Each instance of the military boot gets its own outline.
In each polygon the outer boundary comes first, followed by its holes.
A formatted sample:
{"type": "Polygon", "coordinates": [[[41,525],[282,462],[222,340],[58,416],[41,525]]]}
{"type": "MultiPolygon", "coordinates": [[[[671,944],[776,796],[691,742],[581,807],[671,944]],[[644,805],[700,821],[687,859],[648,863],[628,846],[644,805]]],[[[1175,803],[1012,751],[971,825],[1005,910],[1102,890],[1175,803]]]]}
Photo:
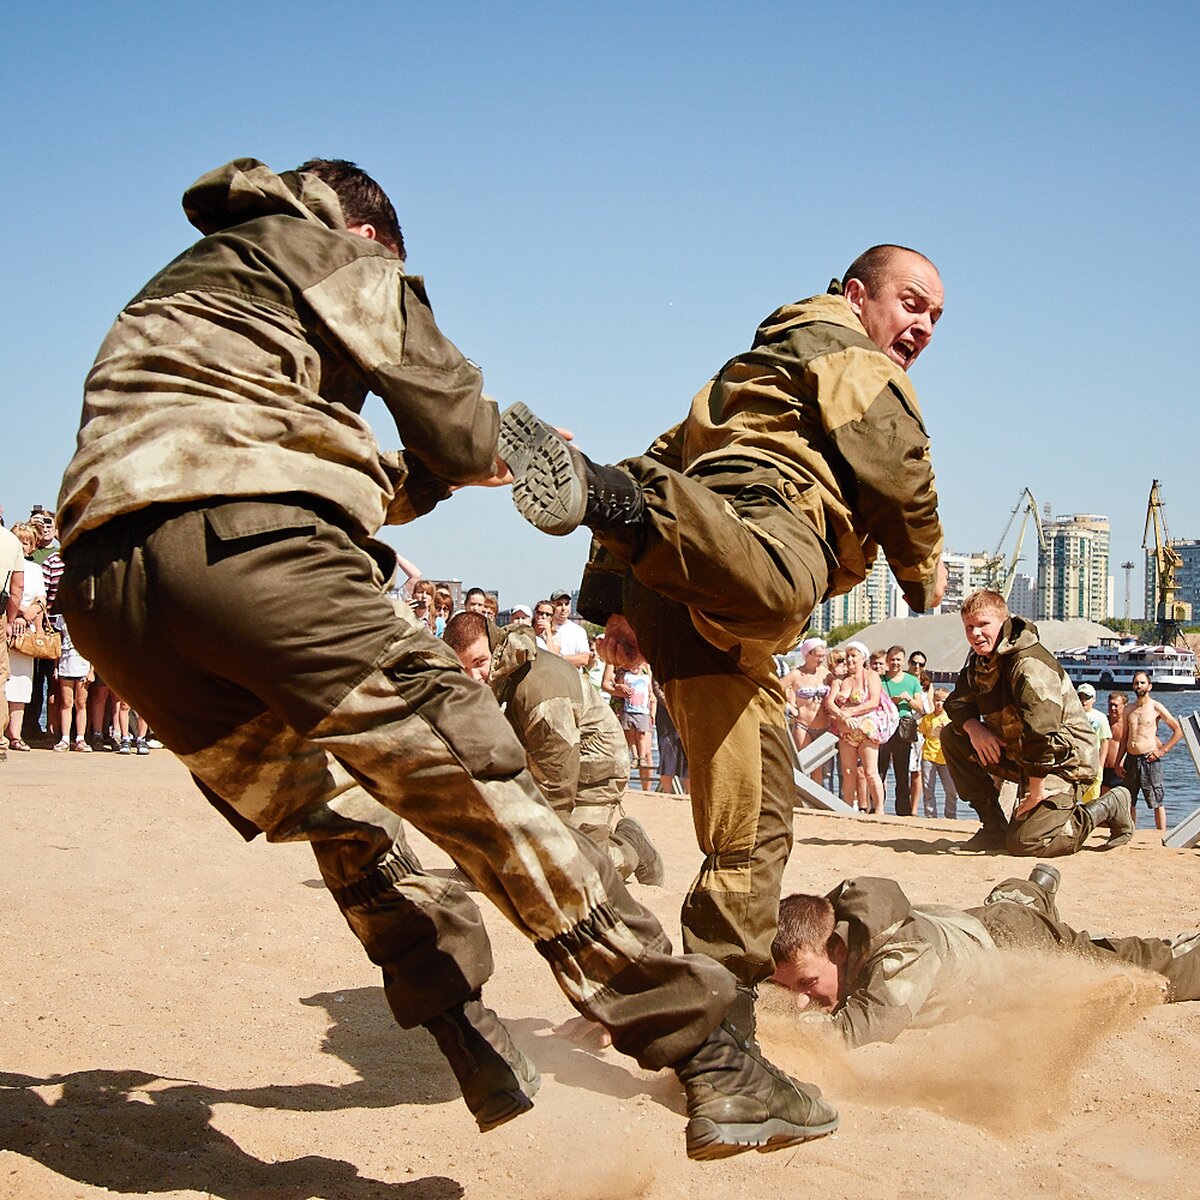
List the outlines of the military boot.
{"type": "Polygon", "coordinates": [[[1107,850],[1131,842],[1135,826],[1131,813],[1129,792],[1124,787],[1117,787],[1082,806],[1084,812],[1091,820],[1093,829],[1103,827],[1108,828],[1111,834],[1102,849],[1107,850]]]}
{"type": "Polygon", "coordinates": [[[1009,823],[998,800],[992,796],[982,800],[970,802],[980,818],[982,825],[969,839],[957,848],[962,851],[977,852],[987,852],[1006,849],[1009,823]]]}
{"type": "Polygon", "coordinates": [[[458,1080],[464,1100],[474,1116],[481,1131],[485,1132],[518,1116],[532,1107],[532,1099],[540,1085],[540,1075],[535,1067],[512,1041],[507,1030],[495,1013],[482,1004],[477,992],[463,1004],[453,1006],[424,1024],[436,1041],[458,1080]]]}
{"type": "Polygon", "coordinates": [[[615,827],[614,835],[628,844],[637,856],[637,864],[633,870],[634,877],[639,883],[657,886],[662,886],[665,876],[663,861],[641,824],[631,817],[622,817],[615,827]]]}
{"type": "Polygon", "coordinates": [[[497,452],[513,473],[512,498],[522,516],[541,531],[557,536],[566,535],[582,524],[597,532],[621,530],[635,534],[641,527],[645,509],[641,490],[631,475],[620,467],[595,464],[519,402],[505,411],[500,422],[497,452]]]}
{"type": "Polygon", "coordinates": [[[699,1160],[721,1159],[750,1150],[767,1152],[797,1145],[833,1132],[838,1127],[837,1111],[822,1099],[819,1087],[793,1080],[763,1056],[753,1035],[753,994],[740,990],[731,1012],[696,1051],[673,1067],[686,1090],[687,1115],[686,1146],[688,1158],[699,1160]]]}
{"type": "Polygon", "coordinates": [[[1053,866],[1046,863],[1036,863],[1029,876],[1030,881],[1040,886],[1048,895],[1053,896],[1058,890],[1061,880],[1061,873],[1053,866]]]}

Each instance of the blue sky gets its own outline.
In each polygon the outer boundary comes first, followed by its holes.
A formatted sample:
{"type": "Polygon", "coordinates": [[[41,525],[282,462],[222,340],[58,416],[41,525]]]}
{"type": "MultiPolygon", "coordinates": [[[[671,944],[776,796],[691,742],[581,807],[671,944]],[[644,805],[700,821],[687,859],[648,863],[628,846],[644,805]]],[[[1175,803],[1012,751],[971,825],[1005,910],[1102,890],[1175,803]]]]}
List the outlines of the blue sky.
{"type": "MultiPolygon", "coordinates": [[[[1101,512],[1113,520],[1113,562],[1135,558],[1134,615],[1141,613],[1140,539],[1151,478],[1161,478],[1172,535],[1200,538],[1196,353],[1200,352],[1199,9],[1193,4],[826,5],[776,4],[220,3],[8,5],[0,60],[7,176],[1,195],[4,277],[0,393],[8,431],[0,494],[9,522],[53,497],[75,438],[82,380],[113,316],[153,273],[194,238],[178,199],[201,172],[241,155],[284,169],[314,154],[356,159],[390,191],[443,330],[484,369],[488,391],[505,404],[519,399],[574,431],[582,447],[601,460],[630,456],[682,416],[692,395],[779,304],[818,292],[867,244],[894,240],[920,247],[940,265],[947,290],[946,316],[913,373],[931,435],[944,523],[951,548],[992,550],[1023,487],[1057,512],[1101,512]]],[[[522,524],[503,492],[471,490],[389,538],[430,575],[499,587],[506,605],[576,584],[588,538],[547,539],[522,524]]],[[[367,410],[383,445],[395,443],[382,405],[367,410]]]]}

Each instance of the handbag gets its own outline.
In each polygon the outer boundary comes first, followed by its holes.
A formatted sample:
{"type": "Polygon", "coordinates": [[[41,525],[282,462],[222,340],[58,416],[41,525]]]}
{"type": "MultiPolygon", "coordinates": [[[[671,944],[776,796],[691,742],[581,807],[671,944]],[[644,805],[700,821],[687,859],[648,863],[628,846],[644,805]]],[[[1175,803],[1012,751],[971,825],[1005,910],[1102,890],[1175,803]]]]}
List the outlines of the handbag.
{"type": "Polygon", "coordinates": [[[896,735],[905,741],[910,743],[916,740],[918,730],[916,718],[911,713],[899,716],[896,735]]]}
{"type": "Polygon", "coordinates": [[[62,656],[62,635],[52,627],[43,610],[38,619],[26,622],[26,628],[22,634],[11,634],[8,641],[9,647],[32,658],[56,660],[62,656]]]}

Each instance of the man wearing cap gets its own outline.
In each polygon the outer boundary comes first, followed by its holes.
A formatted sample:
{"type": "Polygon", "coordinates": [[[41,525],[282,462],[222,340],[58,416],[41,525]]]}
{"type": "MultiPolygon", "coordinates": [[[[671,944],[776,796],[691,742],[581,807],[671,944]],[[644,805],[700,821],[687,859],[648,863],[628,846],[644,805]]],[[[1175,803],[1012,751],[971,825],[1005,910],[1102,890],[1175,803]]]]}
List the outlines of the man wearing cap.
{"type": "Polygon", "coordinates": [[[515,625],[532,626],[533,613],[531,608],[524,604],[518,604],[513,607],[510,614],[510,624],[515,625]]]}
{"type": "MultiPolygon", "coordinates": [[[[1106,715],[1095,708],[1096,691],[1093,685],[1086,682],[1078,686],[1076,690],[1085,715],[1096,735],[1098,751],[1098,761],[1102,767],[1106,760],[1109,744],[1113,735],[1106,715]]],[[[1103,779],[1098,776],[1083,798],[1084,803],[1097,799],[1100,794],[1103,779]]]]}
{"type": "Polygon", "coordinates": [[[553,628],[558,655],[580,670],[586,669],[591,658],[591,654],[586,631],[581,625],[570,619],[571,607],[571,594],[561,589],[552,593],[550,599],[553,609],[553,628]]]}

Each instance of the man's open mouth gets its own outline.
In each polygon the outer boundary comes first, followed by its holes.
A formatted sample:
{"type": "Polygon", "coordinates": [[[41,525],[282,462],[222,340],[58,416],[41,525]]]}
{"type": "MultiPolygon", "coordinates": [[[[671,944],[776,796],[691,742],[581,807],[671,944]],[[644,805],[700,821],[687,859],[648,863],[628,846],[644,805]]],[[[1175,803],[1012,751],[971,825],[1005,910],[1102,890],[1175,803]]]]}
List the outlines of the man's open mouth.
{"type": "Polygon", "coordinates": [[[893,344],[893,350],[898,356],[903,364],[906,365],[916,356],[916,349],[914,343],[906,339],[898,339],[893,344]]]}

